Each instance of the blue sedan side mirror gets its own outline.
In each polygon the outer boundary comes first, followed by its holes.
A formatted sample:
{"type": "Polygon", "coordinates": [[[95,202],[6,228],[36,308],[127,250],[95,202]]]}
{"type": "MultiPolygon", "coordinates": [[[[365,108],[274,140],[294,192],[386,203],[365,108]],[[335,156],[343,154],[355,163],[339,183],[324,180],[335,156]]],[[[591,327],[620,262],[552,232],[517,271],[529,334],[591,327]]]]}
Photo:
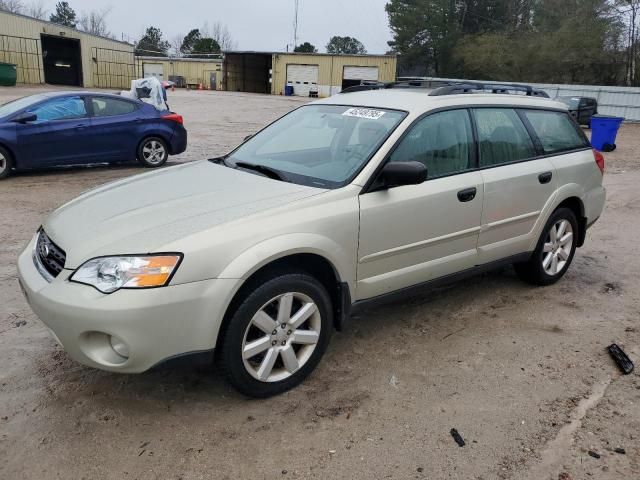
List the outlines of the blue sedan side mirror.
{"type": "Polygon", "coordinates": [[[33,113],[25,112],[16,116],[13,120],[13,122],[23,124],[36,121],[37,119],[37,115],[33,113]]]}

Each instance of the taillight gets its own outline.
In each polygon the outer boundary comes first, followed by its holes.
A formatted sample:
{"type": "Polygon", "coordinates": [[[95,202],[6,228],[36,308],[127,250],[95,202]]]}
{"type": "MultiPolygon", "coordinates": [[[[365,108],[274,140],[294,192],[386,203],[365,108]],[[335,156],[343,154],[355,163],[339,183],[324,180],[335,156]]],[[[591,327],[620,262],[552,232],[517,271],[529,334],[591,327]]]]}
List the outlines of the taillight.
{"type": "Polygon", "coordinates": [[[171,114],[163,115],[162,118],[166,120],[173,121],[182,125],[184,122],[183,118],[181,115],[174,113],[169,113],[171,114]]]}
{"type": "Polygon", "coordinates": [[[605,168],[605,159],[602,153],[594,149],[593,148],[593,152],[595,160],[595,161],[602,174],[604,174],[605,168]]]}

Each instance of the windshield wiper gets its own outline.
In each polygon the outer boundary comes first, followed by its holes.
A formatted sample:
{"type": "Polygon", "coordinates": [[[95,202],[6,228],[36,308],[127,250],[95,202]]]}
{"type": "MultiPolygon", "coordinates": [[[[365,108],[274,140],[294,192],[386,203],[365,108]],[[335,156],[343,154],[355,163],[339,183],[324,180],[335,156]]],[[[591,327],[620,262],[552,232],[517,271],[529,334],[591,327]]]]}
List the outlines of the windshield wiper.
{"type": "Polygon", "coordinates": [[[209,159],[207,160],[212,163],[221,165],[226,166],[230,166],[226,163],[225,159],[227,158],[227,155],[226,155],[218,157],[209,159]]]}
{"type": "Polygon", "coordinates": [[[270,167],[258,164],[253,164],[245,162],[236,162],[235,165],[236,167],[255,171],[264,175],[270,178],[281,181],[287,181],[285,177],[277,170],[270,167]]]}

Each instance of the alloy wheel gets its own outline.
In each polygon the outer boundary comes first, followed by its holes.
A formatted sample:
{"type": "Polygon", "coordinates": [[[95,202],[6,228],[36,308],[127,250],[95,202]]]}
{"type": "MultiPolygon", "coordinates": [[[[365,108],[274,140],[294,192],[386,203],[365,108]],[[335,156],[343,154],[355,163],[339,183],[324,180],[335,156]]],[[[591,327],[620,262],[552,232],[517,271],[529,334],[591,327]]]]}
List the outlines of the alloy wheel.
{"type": "Polygon", "coordinates": [[[561,272],[567,263],[571,255],[573,246],[573,229],[571,223],[567,220],[561,219],[552,226],[548,234],[543,250],[543,254],[542,265],[545,271],[549,275],[554,276],[561,272]]]}
{"type": "Polygon", "coordinates": [[[151,140],[145,144],[142,150],[143,156],[145,161],[149,163],[154,165],[162,162],[165,156],[165,148],[159,141],[155,140],[151,140]]]}
{"type": "Polygon", "coordinates": [[[4,172],[8,167],[8,162],[6,157],[0,152],[0,174],[4,173],[4,172]]]}
{"type": "Polygon", "coordinates": [[[278,382],[286,379],[302,368],[312,355],[320,339],[321,319],[318,307],[310,297],[302,293],[288,292],[272,299],[260,308],[252,318],[245,332],[242,344],[242,358],[247,372],[261,382],[278,382]]]}

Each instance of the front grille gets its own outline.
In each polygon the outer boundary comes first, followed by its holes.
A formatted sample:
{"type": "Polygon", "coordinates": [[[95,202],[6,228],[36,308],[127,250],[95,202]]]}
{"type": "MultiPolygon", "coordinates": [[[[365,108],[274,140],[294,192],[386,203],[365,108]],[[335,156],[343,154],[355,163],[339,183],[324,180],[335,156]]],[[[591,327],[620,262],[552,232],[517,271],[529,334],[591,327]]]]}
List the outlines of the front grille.
{"type": "Polygon", "coordinates": [[[66,253],[52,241],[46,234],[44,230],[40,230],[36,246],[35,253],[37,256],[40,263],[49,274],[54,278],[58,276],[64,267],[66,259],[66,253]]]}

